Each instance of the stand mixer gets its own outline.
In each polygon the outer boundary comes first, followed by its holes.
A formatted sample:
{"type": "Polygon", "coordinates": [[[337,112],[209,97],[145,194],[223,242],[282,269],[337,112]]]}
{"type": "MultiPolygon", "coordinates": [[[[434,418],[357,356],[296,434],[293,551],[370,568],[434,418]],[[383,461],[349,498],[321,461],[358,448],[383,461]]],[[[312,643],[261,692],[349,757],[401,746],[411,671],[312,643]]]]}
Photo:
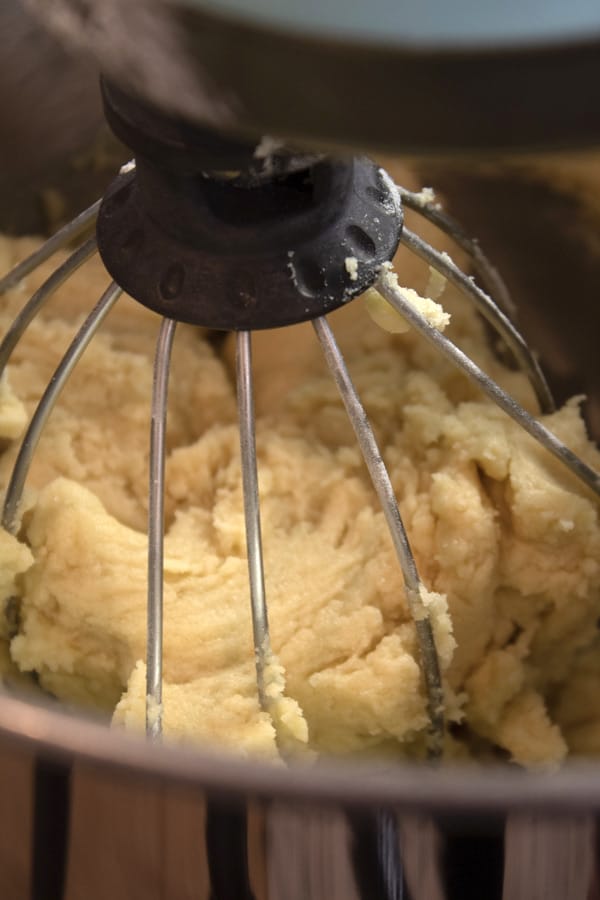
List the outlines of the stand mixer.
{"type": "MultiPolygon", "coordinates": [[[[318,184],[322,173],[325,185],[333,179],[366,179],[363,194],[370,190],[381,217],[386,213],[391,226],[388,234],[378,232],[376,242],[364,223],[373,220],[375,213],[361,208],[354,214],[358,219],[344,219],[344,233],[347,241],[351,237],[353,242],[346,244],[337,236],[332,241],[341,254],[339,259],[332,259],[332,251],[321,236],[317,243],[333,267],[329,276],[322,261],[304,257],[296,269],[292,261],[292,283],[296,289],[299,282],[304,303],[299,318],[316,318],[318,334],[331,360],[351,415],[354,404],[354,418],[363,422],[357,429],[358,436],[367,435],[365,457],[377,463],[378,449],[370,440],[350,384],[344,374],[343,364],[336,362],[336,348],[321,317],[322,313],[360,292],[376,281],[381,293],[430,338],[447,350],[447,344],[412,315],[410,307],[387,277],[379,274],[383,262],[390,258],[402,231],[399,198],[418,206],[418,200],[408,192],[396,194],[377,168],[365,163],[332,164],[320,157],[323,151],[340,144],[366,145],[410,151],[449,152],[466,148],[479,151],[491,147],[503,149],[557,141],[584,143],[599,138],[598,105],[590,93],[573,89],[581,78],[594,85],[593,70],[597,59],[593,42],[576,48],[553,45],[552,36],[543,35],[550,45],[534,51],[526,43],[522,49],[514,46],[517,36],[519,45],[527,32],[527,23],[519,19],[499,37],[500,46],[507,41],[507,53],[513,64],[507,68],[502,49],[488,52],[443,47],[435,52],[418,53],[413,48],[420,42],[418,21],[407,29],[413,45],[409,48],[379,48],[410,71],[411,62],[420,73],[416,83],[423,84],[416,104],[414,94],[409,116],[411,128],[400,136],[395,125],[382,126],[387,98],[381,89],[374,65],[374,82],[367,78],[363,86],[369,97],[377,97],[378,101],[366,107],[358,99],[361,115],[357,117],[355,109],[334,116],[333,109],[340,110],[339,95],[335,89],[322,94],[322,104],[329,102],[328,108],[318,109],[315,93],[309,89],[298,92],[298,87],[306,73],[301,64],[299,72],[292,72],[287,88],[291,91],[280,104],[265,91],[265,84],[272,86],[274,73],[265,63],[261,67],[253,56],[255,42],[243,43],[251,59],[231,71],[240,78],[236,85],[218,80],[224,75],[219,61],[236,59],[241,35],[257,26],[244,22],[245,13],[241,13],[241,25],[237,22],[231,27],[226,14],[223,18],[193,4],[184,9],[168,4],[155,3],[117,4],[81,4],[55,3],[43,13],[58,28],[70,33],[75,31],[80,42],[91,43],[99,55],[103,69],[136,93],[141,93],[144,99],[131,101],[130,95],[107,81],[104,87],[105,104],[109,120],[119,136],[129,138],[128,142],[136,154],[136,167],[124,172],[108,193],[101,212],[98,234],[101,252],[108,269],[122,286],[143,302],[147,302],[139,278],[127,280],[132,268],[131,259],[140,259],[140,227],[130,219],[143,203],[136,201],[127,213],[127,200],[135,182],[138,192],[147,187],[151,197],[164,197],[166,214],[171,210],[179,216],[192,191],[182,186],[192,176],[209,171],[212,176],[209,189],[227,211],[231,208],[231,193],[244,197],[243,191],[251,191],[253,203],[259,192],[268,193],[269,183],[278,179],[286,185],[294,184],[298,171],[306,181],[306,172],[310,171],[310,183],[318,184]],[[441,109],[427,109],[427,115],[423,115],[423,96],[441,96],[440,92],[431,91],[421,76],[425,70],[455,91],[462,102],[448,103],[446,96],[442,105],[446,110],[452,107],[452,130],[441,109]],[[523,70],[515,62],[531,65],[532,80],[526,80],[531,92],[527,103],[516,108],[503,102],[503,95],[515,99],[515,84],[509,76],[499,81],[496,67],[503,66],[503,71],[523,78],[523,70]],[[255,151],[261,146],[261,135],[268,130],[294,143],[299,148],[262,156],[255,151]],[[552,96],[551,80],[567,89],[574,102],[563,105],[565,117],[558,117],[553,103],[544,117],[542,97],[552,96]],[[179,118],[167,117],[152,104],[175,106],[169,112],[183,115],[227,134],[216,139],[216,148],[209,146],[213,136],[194,125],[184,125],[179,118]],[[477,98],[494,110],[507,111],[509,122],[502,120],[502,113],[492,121],[478,115],[476,99],[466,87],[477,84],[477,98]],[[358,257],[364,263],[360,267],[362,279],[355,282],[349,269],[334,291],[330,286],[338,273],[344,272],[344,261],[358,257]],[[156,60],[153,51],[168,55],[160,66],[161,78],[155,78],[156,60]],[[216,33],[234,43],[223,52],[223,44],[215,41],[216,33]],[[247,77],[250,72],[265,80],[260,84],[253,84],[247,77]],[[178,125],[173,137],[165,135],[174,120],[178,125]],[[202,141],[202,156],[198,156],[196,142],[199,133],[202,141]],[[165,170],[165,156],[169,157],[167,182],[161,175],[165,170]],[[316,296],[322,305],[317,309],[311,307],[311,302],[316,296]],[[127,235],[118,230],[121,215],[127,235]],[[487,76],[479,81],[472,76],[476,72],[487,76]],[[241,139],[229,137],[231,131],[241,134],[241,139]],[[129,42],[124,36],[134,34],[137,38],[129,42]],[[174,196],[180,197],[176,207],[172,205],[174,196]],[[173,104],[167,103],[166,96],[176,99],[173,104]],[[160,122],[158,141],[155,122],[160,122]],[[182,129],[187,132],[182,148],[182,129]],[[317,157],[312,149],[307,151],[306,147],[317,147],[317,157]],[[124,53],[123,39],[130,48],[124,53]],[[217,54],[206,48],[219,48],[217,54]],[[467,121],[471,124],[471,130],[465,130],[467,121]],[[468,116],[461,116],[461,110],[468,111],[468,116]],[[489,91],[498,90],[496,98],[489,91]],[[250,95],[257,105],[251,106],[250,95]],[[207,141],[210,155],[206,156],[207,141]]],[[[246,514],[257,663],[258,689],[264,703],[264,673],[269,653],[261,559],[256,478],[256,463],[253,452],[252,413],[248,328],[272,327],[294,319],[286,312],[280,320],[269,318],[263,322],[244,317],[253,304],[251,299],[242,305],[242,320],[220,319],[223,312],[221,303],[214,321],[204,310],[198,319],[195,312],[179,311],[175,317],[215,327],[233,328],[240,331],[238,373],[246,501],[246,514]]],[[[149,632],[155,639],[150,641],[148,695],[159,715],[148,713],[148,733],[155,736],[160,732],[160,628],[161,624],[160,597],[161,526],[162,512],[160,502],[161,456],[158,452],[153,455],[156,464],[152,483],[158,487],[151,506],[150,528],[152,552],[149,567],[150,583],[149,632]]],[[[432,746],[434,755],[438,752],[443,725],[439,718],[440,688],[431,633],[422,609],[416,608],[417,631],[421,625],[421,654],[429,690],[429,708],[433,726],[432,746]]],[[[536,389],[542,410],[551,408],[551,400],[534,358],[499,311],[484,305],[489,315],[511,341],[511,349],[524,360],[536,389]]],[[[153,285],[158,279],[160,299],[157,307],[155,299],[150,301],[165,315],[180,294],[187,277],[179,263],[149,277],[153,285]]],[[[420,584],[400,522],[394,524],[398,553],[409,595],[419,604],[420,584]]],[[[15,470],[4,513],[4,527],[12,528],[26,468],[15,470]]],[[[166,395],[166,372],[157,363],[157,384],[163,388],[157,391],[154,446],[159,448],[162,440],[160,422],[164,420],[164,399],[166,395]]],[[[544,433],[543,440],[552,446],[557,454],[583,476],[589,486],[597,490],[597,477],[562,447],[555,444],[544,433]]],[[[320,58],[322,41],[314,41],[309,37],[306,42],[318,58],[327,59],[328,66],[333,58],[341,76],[347,79],[348,71],[329,44],[320,58]]],[[[157,355],[157,360],[168,358],[174,327],[165,324],[161,341],[162,352],[157,355]]],[[[378,813],[373,826],[377,834],[389,834],[392,827],[386,814],[378,813]]],[[[593,21],[594,11],[581,9],[582,21],[576,24],[576,29],[597,24],[593,21]]],[[[442,268],[445,276],[460,280],[461,276],[435,257],[433,263],[442,268]]],[[[397,93],[393,70],[383,66],[387,88],[393,84],[397,103],[397,93]]],[[[411,234],[404,230],[403,237],[419,252],[427,253],[411,234]]],[[[193,232],[198,228],[198,218],[186,212],[183,217],[193,232]]],[[[147,274],[149,259],[159,259],[154,246],[139,269],[147,274]]],[[[347,57],[356,67],[362,51],[352,46],[347,57]]],[[[392,496],[388,499],[389,521],[397,517],[392,496]]],[[[486,36],[476,29],[471,39],[481,44],[486,43],[486,36]]],[[[385,471],[379,474],[379,490],[386,495],[385,471]]],[[[106,295],[107,306],[116,299],[116,288],[106,295]]],[[[565,22],[557,21],[554,34],[563,34],[565,22]]],[[[18,333],[17,329],[4,348],[5,357],[18,333]]],[[[279,44],[284,46],[289,36],[285,32],[277,36],[279,44]]],[[[443,40],[438,34],[433,37],[442,42],[456,40],[456,35],[450,34],[443,40]]],[[[511,415],[514,411],[514,404],[506,399],[504,407],[511,415]]],[[[358,34],[364,34],[365,22],[355,23],[358,34]]],[[[538,427],[528,416],[528,427],[539,434],[538,427]]],[[[4,283],[21,276],[26,271],[22,268],[4,283]]],[[[275,56],[270,52],[264,59],[276,65],[275,56]]],[[[238,294],[252,298],[253,291],[241,292],[237,283],[238,294]]],[[[393,890],[394,877],[398,881],[397,865],[388,890],[393,890]]],[[[530,20],[530,40],[537,36],[530,20]]],[[[81,344],[74,349],[73,358],[83,349],[81,344]]],[[[331,27],[331,23],[319,22],[319,28],[331,27]]],[[[281,277],[276,275],[275,285],[281,288],[281,277]]],[[[385,13],[374,19],[384,24],[385,13]]],[[[62,235],[70,238],[74,232],[72,228],[62,235]]],[[[288,259],[279,272],[285,272],[289,263],[288,259]]],[[[340,22],[340,16],[337,10],[333,22],[340,22]]],[[[267,215],[274,214],[266,202],[267,215]]],[[[413,79],[405,74],[405,79],[412,84],[413,79]]],[[[32,449],[35,441],[25,441],[32,449]]],[[[206,265],[200,274],[206,276],[206,265]]],[[[183,241],[190,241],[188,232],[183,241]]],[[[314,227],[310,222],[308,232],[314,227]]]]}

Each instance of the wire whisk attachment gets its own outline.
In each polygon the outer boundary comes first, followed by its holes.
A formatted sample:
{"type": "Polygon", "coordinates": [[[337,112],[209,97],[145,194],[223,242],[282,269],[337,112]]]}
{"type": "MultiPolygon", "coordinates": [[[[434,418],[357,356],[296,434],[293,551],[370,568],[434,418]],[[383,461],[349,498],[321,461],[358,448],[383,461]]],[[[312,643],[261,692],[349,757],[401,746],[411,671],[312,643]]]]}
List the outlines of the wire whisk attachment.
{"type": "Polygon", "coordinates": [[[326,316],[368,289],[376,290],[386,302],[511,418],[597,496],[600,492],[600,476],[500,387],[416,309],[391,269],[390,261],[400,243],[456,287],[496,331],[530,383],[542,412],[554,410],[553,398],[535,356],[510,319],[511,300],[502,281],[479,247],[430,198],[396,187],[387,174],[368,160],[356,159],[342,163],[311,159],[305,170],[280,171],[271,179],[222,178],[219,173],[204,173],[190,189],[189,171],[166,174],[142,155],[123,169],[103,200],[85,211],[0,281],[0,292],[11,288],[55,252],[86,232],[98,215],[97,235],[82,242],[23,306],[0,345],[0,371],[4,370],[25,330],[62,283],[96,251],[96,243],[113,280],[78,331],[44,393],[23,438],[9,482],[2,511],[2,526],[12,534],[18,533],[20,505],[27,474],[42,431],[67,380],[123,290],[162,316],[155,352],[149,459],[146,728],[149,738],[160,739],[163,726],[163,594],[165,446],[169,378],[177,321],[236,332],[236,375],[244,512],[257,690],[261,708],[276,720],[275,705],[285,688],[271,644],[268,609],[268,574],[265,570],[260,509],[260,470],[257,462],[252,355],[252,331],[311,320],[324,357],[340,395],[383,513],[402,576],[407,604],[415,628],[429,720],[428,756],[437,760],[443,753],[445,735],[444,690],[427,590],[420,576],[394,490],[373,430],[326,316]],[[466,252],[486,289],[464,274],[446,254],[437,251],[404,226],[404,205],[437,226],[466,252]],[[156,203],[164,216],[146,214],[156,203]]]}

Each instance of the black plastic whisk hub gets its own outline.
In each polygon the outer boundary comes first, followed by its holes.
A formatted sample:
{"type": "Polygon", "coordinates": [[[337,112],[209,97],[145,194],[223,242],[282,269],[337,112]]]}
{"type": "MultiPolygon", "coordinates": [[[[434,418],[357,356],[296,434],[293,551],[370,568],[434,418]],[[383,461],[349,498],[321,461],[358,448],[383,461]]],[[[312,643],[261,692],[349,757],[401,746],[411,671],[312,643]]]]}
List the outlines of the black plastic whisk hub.
{"type": "Polygon", "coordinates": [[[139,104],[104,84],[106,116],[120,138],[127,141],[136,154],[136,169],[119,176],[108,189],[96,224],[100,254],[110,274],[124,290],[146,306],[171,318],[216,329],[237,330],[272,328],[312,319],[338,308],[374,283],[382,263],[391,259],[397,247],[402,229],[402,211],[392,182],[374,163],[362,157],[341,161],[287,154],[267,139],[257,149],[170,119],[144,105],[139,104]]]}

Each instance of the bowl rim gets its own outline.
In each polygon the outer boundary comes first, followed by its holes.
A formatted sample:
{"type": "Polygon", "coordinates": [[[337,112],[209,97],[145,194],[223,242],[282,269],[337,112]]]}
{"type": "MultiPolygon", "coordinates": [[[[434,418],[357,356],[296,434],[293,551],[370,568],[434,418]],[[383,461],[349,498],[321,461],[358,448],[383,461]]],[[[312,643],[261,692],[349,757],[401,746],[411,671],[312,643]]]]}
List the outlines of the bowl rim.
{"type": "Polygon", "coordinates": [[[153,743],[144,737],[113,728],[94,718],[52,707],[48,701],[34,702],[4,693],[0,697],[0,741],[43,758],[51,758],[69,765],[77,760],[120,776],[193,786],[217,795],[240,796],[354,806],[396,806],[407,812],[420,812],[493,814],[510,810],[537,811],[553,814],[600,811],[600,764],[592,762],[568,762],[561,770],[525,771],[512,765],[450,764],[438,767],[413,763],[387,763],[375,766],[337,759],[323,760],[313,765],[279,765],[257,759],[239,758],[229,751],[153,743]]]}

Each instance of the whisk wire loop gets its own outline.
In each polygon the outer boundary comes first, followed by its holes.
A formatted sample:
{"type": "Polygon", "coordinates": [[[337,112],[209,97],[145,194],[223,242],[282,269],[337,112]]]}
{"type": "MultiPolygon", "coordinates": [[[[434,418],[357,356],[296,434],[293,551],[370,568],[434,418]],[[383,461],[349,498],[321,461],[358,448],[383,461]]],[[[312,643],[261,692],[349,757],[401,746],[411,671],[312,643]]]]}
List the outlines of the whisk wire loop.
{"type": "Polygon", "coordinates": [[[15,286],[44,262],[61,249],[66,246],[73,240],[85,233],[95,220],[102,201],[98,200],[88,208],[80,213],[73,219],[56,232],[30,255],[21,262],[0,279],[0,295],[15,286]]]}
{"type": "Polygon", "coordinates": [[[448,256],[437,251],[407,228],[403,228],[401,242],[420,258],[424,260],[446,278],[475,303],[476,307],[507,345],[529,381],[535,393],[542,413],[549,413],[555,411],[555,404],[549,387],[534,354],[514,325],[490,297],[456,266],[448,256]]]}
{"type": "Polygon", "coordinates": [[[46,302],[65,281],[85,262],[95,253],[97,245],[95,237],[91,237],[70,255],[60,267],[56,269],[31,297],[17,315],[0,344],[0,378],[4,371],[13,351],[29,325],[40,311],[46,302]]]}
{"type": "Polygon", "coordinates": [[[567,447],[544,425],[528,413],[512,396],[507,393],[444,335],[426,321],[403,294],[401,289],[391,283],[389,277],[385,272],[377,281],[376,288],[389,303],[420,333],[472,381],[498,406],[597,495],[600,496],[600,475],[567,447]]]}
{"type": "Polygon", "coordinates": [[[430,731],[429,754],[432,759],[441,755],[444,733],[444,702],[439,663],[429,614],[422,595],[423,588],[388,472],[382,457],[366,412],[357,393],[338,345],[327,320],[322,316],[312,323],[322,347],[326,361],[338,388],[384,513],[403,576],[408,606],[415,624],[426,686],[428,710],[431,722],[430,731]]]}
{"type": "Polygon", "coordinates": [[[162,733],[163,603],[164,569],[164,492],[165,470],[165,445],[167,414],[168,388],[172,348],[176,327],[175,320],[165,318],[162,322],[156,346],[153,373],[153,388],[151,410],[149,478],[148,539],[147,638],[146,707],[146,735],[152,739],[159,739],[162,733]]]}
{"type": "Polygon", "coordinates": [[[2,527],[12,534],[16,533],[18,525],[18,510],[25,482],[35,451],[44,428],[57,400],[74,368],[97,331],[122,292],[120,287],[112,282],[84,322],[61,360],[40,400],[23,439],[11,475],[4,502],[2,513],[2,527]]]}
{"type": "Polygon", "coordinates": [[[251,332],[241,331],[236,334],[236,375],[244,507],[254,648],[259,700],[263,710],[268,708],[265,680],[267,667],[271,658],[271,652],[264,572],[257,467],[252,366],[251,332]]]}

